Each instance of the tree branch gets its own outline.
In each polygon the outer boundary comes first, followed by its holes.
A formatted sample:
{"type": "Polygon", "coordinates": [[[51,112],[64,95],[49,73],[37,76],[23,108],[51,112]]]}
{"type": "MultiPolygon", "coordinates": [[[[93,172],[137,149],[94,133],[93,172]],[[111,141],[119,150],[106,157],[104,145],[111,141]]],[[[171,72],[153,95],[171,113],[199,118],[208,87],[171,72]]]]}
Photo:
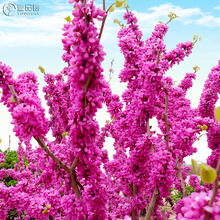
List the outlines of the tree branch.
{"type": "Polygon", "coordinates": [[[80,158],[76,157],[75,158],[71,167],[70,168],[71,171],[74,171],[78,163],[79,159],[80,158]]]}
{"type": "MultiPolygon", "coordinates": [[[[168,92],[169,84],[168,84],[166,89],[165,90],[166,97],[165,102],[165,111],[164,115],[165,119],[166,133],[165,137],[166,143],[166,149],[170,151],[169,146],[169,138],[168,133],[170,129],[170,126],[169,126],[167,113],[168,109],[168,92]]],[[[176,164],[177,174],[179,179],[181,183],[182,192],[183,196],[183,198],[187,196],[187,193],[184,182],[182,175],[182,173],[180,167],[179,160],[180,159],[176,158],[176,164]]]]}
{"type": "Polygon", "coordinates": [[[106,10],[105,7],[105,0],[103,0],[103,10],[105,11],[106,10]]]}
{"type": "MultiPolygon", "coordinates": [[[[109,7],[106,12],[106,14],[102,21],[100,32],[98,38],[101,39],[102,34],[104,27],[107,16],[108,13],[110,9],[115,3],[114,3],[110,6],[109,7]]],[[[103,1],[104,1],[105,0],[103,0],[103,1]]],[[[103,6],[104,8],[104,5],[103,6]]]]}
{"type": "Polygon", "coordinates": [[[90,74],[84,86],[84,111],[87,106],[87,102],[86,93],[87,95],[89,85],[93,76],[95,72],[95,67],[93,71],[91,74],[90,74]]]}
{"type": "Polygon", "coordinates": [[[6,155],[5,154],[6,159],[8,154],[9,154],[10,150],[11,138],[10,134],[9,136],[9,144],[6,155]]]}
{"type": "Polygon", "coordinates": [[[159,190],[158,186],[156,186],[154,191],[153,193],[153,197],[152,195],[151,201],[148,208],[147,213],[144,219],[145,220],[150,220],[150,218],[154,209],[156,202],[157,198],[159,195],[159,190]]]}
{"type": "Polygon", "coordinates": [[[16,103],[18,106],[20,103],[16,93],[15,92],[14,87],[13,89],[13,85],[10,85],[8,86],[16,103]]]}
{"type": "MultiPolygon", "coordinates": [[[[159,189],[157,185],[154,190],[153,195],[150,202],[146,215],[145,219],[143,220],[150,220],[151,215],[154,209],[156,202],[157,199],[159,195],[159,189]]],[[[151,136],[150,131],[149,120],[149,116],[147,119],[147,132],[149,137],[151,136]]],[[[152,143],[151,144],[151,152],[154,152],[154,149],[152,143]]]]}
{"type": "MultiPolygon", "coordinates": [[[[137,216],[137,211],[133,209],[135,208],[133,206],[132,208],[132,220],[136,220],[137,216]]],[[[133,197],[135,197],[137,193],[137,187],[133,182],[133,197]]]]}
{"type": "MultiPolygon", "coordinates": [[[[85,22],[88,27],[89,25],[88,14],[87,16],[86,12],[84,12],[85,22]]],[[[82,5],[84,7],[86,3],[86,0],[83,0],[82,5]]]]}
{"type": "Polygon", "coordinates": [[[169,138],[168,133],[170,128],[169,126],[167,114],[168,108],[168,92],[169,84],[168,82],[167,88],[165,90],[166,97],[165,102],[165,111],[164,116],[165,120],[166,132],[165,138],[166,142],[166,149],[169,150],[170,150],[169,147],[169,138]]]}
{"type": "Polygon", "coordinates": [[[182,190],[182,194],[183,198],[187,196],[187,192],[186,189],[182,175],[181,168],[180,167],[179,160],[180,159],[176,158],[176,166],[178,178],[180,181],[182,190]]]}
{"type": "Polygon", "coordinates": [[[160,51],[161,53],[160,48],[157,52],[157,57],[156,64],[159,64],[160,60],[160,51]]]}
{"type": "Polygon", "coordinates": [[[165,213],[165,211],[163,210],[161,210],[161,215],[162,213],[163,220],[167,220],[165,213]]]}
{"type": "MultiPolygon", "coordinates": [[[[210,201],[209,202],[209,206],[211,207],[213,205],[216,195],[217,197],[219,184],[218,181],[219,181],[220,167],[220,157],[219,159],[216,172],[217,174],[217,176],[214,182],[214,184],[212,196],[210,201]]],[[[206,216],[205,216],[204,220],[208,220],[209,218],[210,213],[208,212],[206,212],[206,216]]]]}
{"type": "Polygon", "coordinates": [[[45,144],[41,137],[34,137],[34,138],[38,143],[43,150],[56,162],[59,166],[65,170],[70,174],[70,170],[68,166],[56,157],[45,144]]]}
{"type": "MultiPolygon", "coordinates": [[[[148,116],[146,123],[147,123],[147,132],[149,137],[151,137],[152,136],[150,132],[149,118],[148,116]]],[[[151,142],[150,149],[151,147],[151,152],[154,152],[153,144],[151,142]]]]}
{"type": "Polygon", "coordinates": [[[80,199],[81,199],[81,194],[79,190],[78,186],[76,182],[76,174],[72,173],[70,175],[71,181],[71,185],[75,193],[77,198],[80,199]]]}
{"type": "MultiPolygon", "coordinates": [[[[43,150],[47,153],[47,155],[51,157],[58,165],[69,173],[71,178],[71,185],[75,193],[77,198],[80,199],[81,199],[81,194],[79,190],[78,186],[76,182],[76,177],[75,170],[74,170],[78,162],[77,156],[75,159],[70,169],[65,163],[64,163],[57,157],[53,154],[45,144],[41,137],[37,136],[39,137],[34,137],[35,139],[43,150]]],[[[17,105],[21,104],[20,103],[18,98],[14,90],[13,85],[9,85],[9,88],[17,105]]]]}

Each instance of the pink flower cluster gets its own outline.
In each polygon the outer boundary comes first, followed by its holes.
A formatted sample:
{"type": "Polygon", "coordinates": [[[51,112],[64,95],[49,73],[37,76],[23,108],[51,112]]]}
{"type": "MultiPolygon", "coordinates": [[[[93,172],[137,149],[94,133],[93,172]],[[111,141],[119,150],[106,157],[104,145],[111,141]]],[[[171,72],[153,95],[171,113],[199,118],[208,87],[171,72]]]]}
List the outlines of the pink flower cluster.
{"type": "MultiPolygon", "coordinates": [[[[127,83],[127,87],[122,96],[122,102],[118,95],[113,94],[103,75],[102,63],[105,53],[100,42],[99,31],[95,24],[95,20],[103,21],[107,13],[95,6],[94,1],[68,0],[73,3],[72,21],[65,24],[63,28],[64,36],[62,40],[64,52],[62,59],[69,65],[57,74],[45,74],[45,80],[46,84],[43,89],[46,101],[49,108],[50,120],[46,119],[44,111],[38,93],[38,86],[37,77],[31,71],[20,74],[15,80],[11,68],[0,63],[0,86],[3,91],[1,102],[8,107],[12,115],[15,133],[20,139],[18,151],[19,163],[15,165],[15,169],[0,169],[0,179],[9,176],[19,181],[16,185],[8,188],[0,182],[0,218],[4,219],[10,209],[16,208],[19,214],[25,211],[26,218],[47,219],[52,216],[56,219],[115,219],[123,219],[138,218],[140,212],[147,206],[154,219],[164,219],[158,207],[164,205],[163,198],[167,198],[170,194],[169,190],[174,186],[179,190],[183,191],[189,167],[181,167],[185,157],[193,154],[197,150],[193,145],[197,138],[203,131],[198,125],[207,125],[208,145],[213,151],[207,162],[215,168],[219,159],[219,128],[213,114],[214,106],[218,98],[219,86],[220,63],[213,68],[205,84],[198,108],[192,110],[190,100],[186,98],[186,93],[192,86],[195,73],[187,73],[179,85],[175,86],[171,77],[165,75],[168,70],[182,61],[191,53],[194,44],[189,41],[178,44],[175,49],[167,52],[164,39],[169,27],[162,23],[156,25],[154,30],[150,37],[144,41],[135,16],[132,12],[127,11],[124,16],[128,26],[120,29],[118,36],[120,49],[125,58],[124,66],[119,75],[120,80],[127,83]],[[102,106],[104,102],[112,119],[100,130],[95,117],[97,112],[102,106]],[[115,153],[112,161],[109,160],[107,151],[103,149],[105,138],[109,136],[113,137],[115,153]],[[31,137],[41,138],[45,145],[33,148],[30,142],[31,137]],[[13,102],[12,95],[8,85],[13,85],[19,103],[13,102]],[[160,132],[153,130],[151,126],[152,119],[157,119],[160,132]],[[54,138],[50,141],[45,137],[50,129],[54,138]],[[75,193],[74,182],[79,190],[79,196],[75,193]]],[[[212,207],[207,206],[211,196],[211,191],[205,192],[213,186],[200,187],[198,178],[193,175],[189,178],[191,186],[195,188],[196,193],[179,201],[175,208],[177,219],[202,219],[206,212],[210,213],[211,219],[218,219],[220,212],[218,196],[212,207]]],[[[0,160],[3,161],[4,155],[0,154],[0,160]]]]}
{"type": "Polygon", "coordinates": [[[212,220],[218,220],[220,215],[220,200],[218,199],[213,203],[212,207],[208,206],[208,204],[211,198],[212,192],[212,191],[207,192],[209,193],[204,192],[196,193],[198,192],[193,193],[189,196],[181,200],[179,200],[177,205],[175,206],[174,211],[176,212],[177,216],[176,220],[185,220],[189,219],[198,220],[203,220],[206,214],[206,212],[210,213],[210,215],[209,219],[212,220]]]}

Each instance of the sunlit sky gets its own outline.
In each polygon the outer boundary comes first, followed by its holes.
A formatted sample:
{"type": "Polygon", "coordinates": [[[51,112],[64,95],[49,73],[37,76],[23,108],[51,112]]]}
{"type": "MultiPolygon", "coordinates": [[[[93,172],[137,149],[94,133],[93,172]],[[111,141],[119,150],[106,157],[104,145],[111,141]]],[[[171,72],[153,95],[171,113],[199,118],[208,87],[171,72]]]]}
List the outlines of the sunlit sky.
{"type": "MultiPolygon", "coordinates": [[[[8,1],[0,0],[0,61],[10,66],[14,72],[15,76],[25,71],[32,70],[37,74],[41,87],[44,85],[43,76],[38,69],[39,65],[43,66],[47,72],[56,74],[66,65],[61,58],[63,52],[61,40],[62,36],[62,27],[65,22],[64,17],[71,16],[72,5],[63,0],[38,0],[34,1],[28,0],[16,0],[8,1]],[[17,15],[17,8],[11,11],[10,16],[6,16],[3,12],[3,8],[6,3],[11,3],[16,6],[35,5],[39,5],[39,12],[35,15],[17,15]]],[[[179,43],[185,41],[192,40],[194,33],[203,39],[196,44],[191,55],[183,62],[166,73],[179,83],[184,76],[186,72],[192,72],[193,66],[198,65],[200,69],[194,82],[194,86],[190,90],[187,95],[191,102],[191,107],[197,107],[204,83],[212,67],[215,66],[220,58],[220,4],[219,0],[204,1],[192,0],[155,1],[147,0],[127,0],[128,5],[138,18],[140,27],[143,33],[143,40],[149,37],[158,21],[166,22],[170,19],[166,16],[171,12],[175,13],[180,17],[169,23],[169,30],[165,38],[165,42],[168,51],[175,47],[179,43]]],[[[106,78],[108,79],[110,63],[114,58],[114,67],[115,72],[111,81],[111,85],[113,92],[121,95],[126,86],[119,84],[118,75],[123,66],[124,59],[117,45],[117,33],[119,29],[118,25],[112,21],[116,18],[122,21],[124,9],[118,9],[109,15],[106,24],[101,42],[107,55],[103,64],[106,78]]],[[[11,135],[11,148],[16,150],[18,141],[12,132],[11,117],[7,111],[6,107],[0,104],[0,137],[3,141],[0,145],[0,149],[7,149],[9,142],[9,135],[11,135]]],[[[198,149],[198,153],[194,154],[193,158],[204,161],[210,153],[206,146],[206,136],[204,135],[195,145],[198,149]]],[[[102,127],[109,117],[104,108],[96,117],[102,127]]],[[[109,151],[111,156],[113,152],[112,140],[108,140],[105,146],[109,151]]],[[[96,4],[101,7],[102,5],[102,0],[96,0],[96,4]]],[[[115,1],[106,0],[107,7],[115,1]]],[[[155,129],[156,127],[155,121],[151,121],[155,129]]],[[[186,158],[186,162],[190,163],[190,158],[186,158]]],[[[41,90],[39,95],[43,98],[41,90]]],[[[43,102],[44,107],[46,102],[43,102]]]]}

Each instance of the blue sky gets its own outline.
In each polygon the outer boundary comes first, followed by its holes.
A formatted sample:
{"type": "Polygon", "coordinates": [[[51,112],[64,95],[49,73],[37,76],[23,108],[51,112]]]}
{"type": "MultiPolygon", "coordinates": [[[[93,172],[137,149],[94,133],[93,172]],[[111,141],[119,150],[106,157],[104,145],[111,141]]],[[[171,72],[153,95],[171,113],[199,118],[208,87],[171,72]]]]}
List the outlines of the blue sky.
{"type": "MultiPolygon", "coordinates": [[[[43,87],[43,77],[38,69],[39,65],[43,66],[47,72],[56,73],[63,69],[65,65],[61,58],[63,52],[61,40],[62,36],[62,27],[65,22],[63,18],[71,14],[72,6],[67,1],[61,0],[38,0],[34,1],[28,0],[16,0],[8,1],[0,0],[0,61],[12,67],[16,76],[24,71],[33,70],[39,77],[39,81],[43,87]],[[15,6],[31,4],[39,5],[39,14],[35,15],[18,15],[16,10],[11,11],[11,16],[7,16],[1,11],[6,3],[13,3],[15,6]]],[[[216,0],[205,1],[191,0],[178,0],[168,1],[158,0],[152,1],[148,0],[127,0],[131,10],[135,13],[139,21],[140,28],[143,33],[143,39],[149,37],[155,25],[158,21],[167,22],[169,13],[174,12],[180,17],[169,23],[169,30],[165,38],[165,42],[167,46],[167,50],[174,48],[178,43],[192,39],[194,34],[196,34],[203,39],[196,44],[190,57],[185,59],[183,63],[174,67],[166,74],[172,76],[178,83],[183,78],[186,72],[191,72],[194,65],[200,66],[200,70],[197,74],[197,78],[194,83],[194,87],[188,92],[187,97],[191,100],[192,108],[198,105],[200,96],[203,86],[208,74],[213,66],[217,65],[217,62],[220,58],[220,44],[219,40],[220,32],[220,2],[216,0]]],[[[113,19],[123,20],[123,9],[118,9],[113,13],[109,14],[106,24],[101,42],[107,55],[103,65],[107,79],[111,60],[115,59],[114,65],[115,73],[111,82],[111,86],[114,93],[122,94],[125,85],[120,85],[117,77],[120,71],[123,67],[124,60],[117,45],[117,32],[119,29],[118,25],[113,23],[113,19]]],[[[1,112],[0,117],[0,137],[3,141],[0,147],[4,149],[8,147],[8,134],[13,135],[11,131],[10,116],[4,106],[0,105],[1,112]]],[[[205,148],[206,137],[203,136],[197,146],[200,153],[193,157],[204,160],[210,152],[205,148]]],[[[97,117],[102,126],[109,117],[105,112],[104,108],[97,117]]],[[[17,142],[16,137],[12,136],[12,148],[17,149],[17,142]]],[[[103,0],[96,0],[96,4],[101,6],[103,0]]],[[[106,0],[107,7],[115,1],[106,0]]],[[[109,150],[112,143],[109,139],[107,147],[109,150]]],[[[40,94],[42,98],[42,92],[40,94]]]]}

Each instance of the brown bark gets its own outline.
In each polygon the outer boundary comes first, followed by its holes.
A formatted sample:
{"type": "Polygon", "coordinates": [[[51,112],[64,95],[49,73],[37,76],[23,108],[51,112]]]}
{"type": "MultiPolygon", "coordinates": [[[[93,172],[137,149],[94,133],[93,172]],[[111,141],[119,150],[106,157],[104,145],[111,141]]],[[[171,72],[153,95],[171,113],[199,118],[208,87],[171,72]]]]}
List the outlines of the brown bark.
{"type": "MultiPolygon", "coordinates": [[[[81,193],[80,193],[76,179],[75,169],[78,162],[78,157],[76,157],[70,169],[65,163],[64,163],[60,160],[59,159],[59,158],[55,156],[45,144],[42,138],[38,136],[39,137],[34,137],[36,141],[37,141],[40,146],[47,154],[49,156],[62,168],[67,171],[70,175],[71,181],[71,185],[75,193],[77,198],[80,199],[81,199],[81,193]]],[[[9,85],[9,88],[12,94],[17,105],[21,104],[20,103],[18,98],[14,90],[13,85],[9,85]]]]}
{"type": "MultiPolygon", "coordinates": [[[[136,220],[137,218],[137,211],[133,209],[135,208],[133,206],[132,208],[132,220],[136,220]]],[[[133,196],[134,198],[137,193],[137,187],[134,183],[133,186],[133,196]]]]}
{"type": "MultiPolygon", "coordinates": [[[[219,159],[216,171],[217,175],[217,176],[214,182],[213,193],[210,201],[209,202],[209,206],[211,207],[213,205],[215,198],[217,195],[218,194],[219,182],[220,166],[220,157],[219,159]]],[[[206,216],[205,216],[204,220],[208,220],[210,215],[210,213],[206,212],[206,216]]]]}

